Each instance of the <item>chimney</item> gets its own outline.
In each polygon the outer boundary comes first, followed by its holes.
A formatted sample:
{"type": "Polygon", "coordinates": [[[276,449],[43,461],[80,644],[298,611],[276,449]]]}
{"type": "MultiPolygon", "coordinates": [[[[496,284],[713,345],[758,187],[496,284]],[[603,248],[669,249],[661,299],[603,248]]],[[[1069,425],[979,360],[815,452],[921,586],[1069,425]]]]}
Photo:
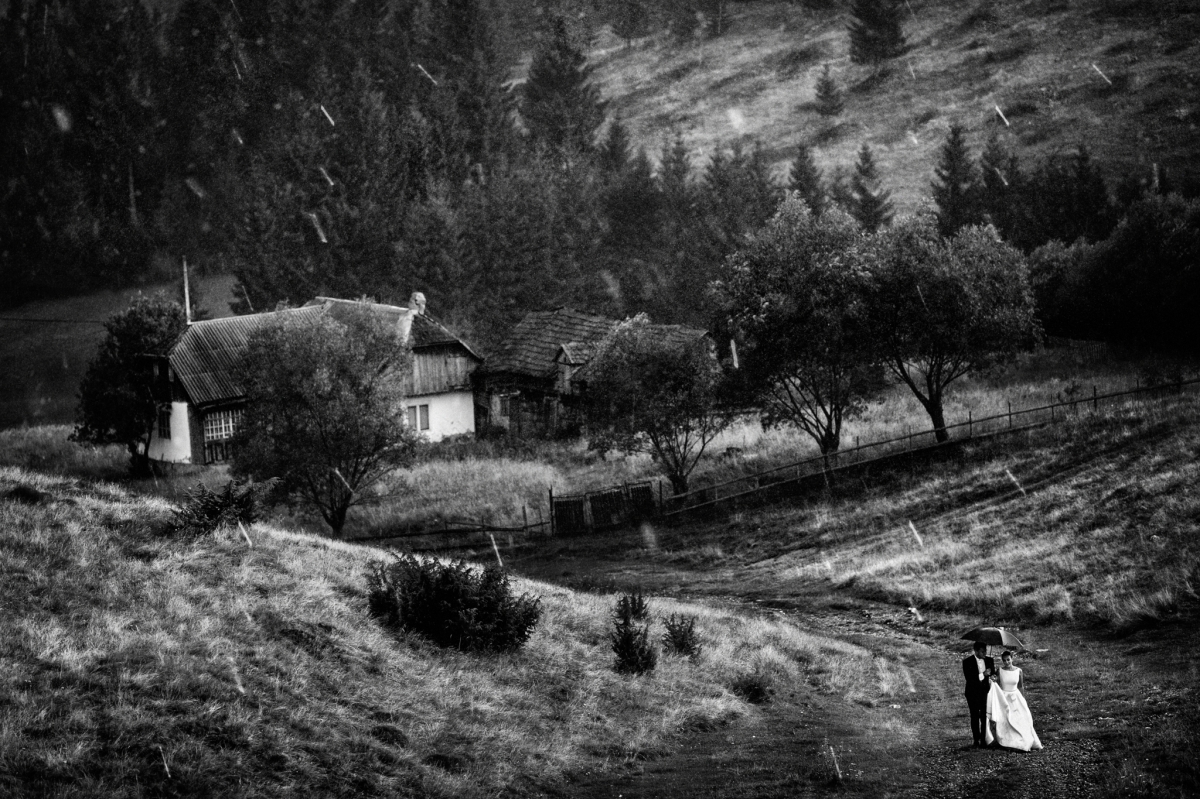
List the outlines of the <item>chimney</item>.
{"type": "Polygon", "coordinates": [[[402,341],[410,344],[412,324],[415,317],[424,314],[426,302],[425,297],[421,292],[414,292],[411,296],[407,308],[400,318],[398,323],[402,341]]]}

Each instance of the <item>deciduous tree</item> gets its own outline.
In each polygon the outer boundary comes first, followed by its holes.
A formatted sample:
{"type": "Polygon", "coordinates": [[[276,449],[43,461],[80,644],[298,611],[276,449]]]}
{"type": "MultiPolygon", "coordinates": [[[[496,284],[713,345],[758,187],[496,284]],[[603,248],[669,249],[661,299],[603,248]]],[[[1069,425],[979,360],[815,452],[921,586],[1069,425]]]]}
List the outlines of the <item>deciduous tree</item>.
{"type": "Polygon", "coordinates": [[[159,402],[155,392],[155,359],[167,355],[187,326],[183,307],[161,296],[147,297],[139,295],[126,310],[106,321],[107,336],[89,366],[81,383],[75,428],[71,440],[89,444],[121,444],[129,450],[131,473],[140,476],[149,474],[148,447],[158,418],[159,402]]]}
{"type": "Polygon", "coordinates": [[[813,438],[823,454],[838,450],[843,420],[862,410],[866,399],[882,384],[868,313],[868,271],[863,264],[863,233],[854,219],[837,207],[817,218],[796,195],[792,195],[745,247],[729,257],[715,289],[749,346],[741,361],[762,401],[764,424],[791,424],[813,438]]]}
{"type": "Polygon", "coordinates": [[[413,454],[415,439],[405,422],[404,384],[410,372],[411,354],[396,328],[365,308],[339,321],[325,314],[315,318],[287,314],[251,335],[240,374],[246,397],[246,408],[233,466],[236,473],[260,479],[275,477],[320,513],[336,535],[341,534],[349,509],[363,500],[363,490],[413,454]]]}
{"type": "Polygon", "coordinates": [[[943,407],[946,388],[967,374],[1006,359],[1031,342],[1036,330],[1033,301],[1026,262],[1020,251],[1002,241],[993,227],[966,227],[950,240],[941,239],[932,216],[910,217],[876,235],[871,260],[872,291],[870,300],[873,334],[882,350],[884,365],[902,382],[910,388],[930,416],[938,442],[948,440],[943,407]]]}
{"type": "Polygon", "coordinates": [[[623,322],[606,341],[589,366],[585,400],[588,427],[594,443],[604,441],[602,447],[653,454],[666,473],[676,494],[688,492],[688,477],[714,437],[728,425],[731,417],[718,403],[722,369],[710,351],[707,337],[684,343],[658,333],[643,315],[623,322]]]}

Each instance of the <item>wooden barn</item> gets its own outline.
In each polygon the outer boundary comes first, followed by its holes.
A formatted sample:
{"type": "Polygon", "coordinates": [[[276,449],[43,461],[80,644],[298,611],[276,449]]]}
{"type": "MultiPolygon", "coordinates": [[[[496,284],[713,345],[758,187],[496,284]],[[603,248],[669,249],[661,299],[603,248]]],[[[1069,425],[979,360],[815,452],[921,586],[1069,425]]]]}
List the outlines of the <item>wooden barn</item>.
{"type": "MultiPolygon", "coordinates": [[[[547,437],[576,433],[584,422],[576,400],[586,382],[587,366],[620,323],[616,320],[561,307],[550,311],[534,312],[526,315],[501,344],[496,355],[488,358],[484,366],[482,384],[486,397],[487,423],[518,437],[547,437]]],[[[656,333],[670,340],[688,344],[705,339],[711,347],[711,339],[706,331],[677,325],[652,325],[656,333]]]]}
{"type": "Polygon", "coordinates": [[[167,357],[154,363],[155,376],[162,405],[159,421],[150,442],[149,457],[159,462],[197,465],[223,462],[232,456],[231,443],[242,415],[246,397],[237,379],[238,364],[254,331],[284,315],[306,317],[327,314],[336,317],[365,307],[398,327],[413,351],[413,368],[406,388],[408,424],[431,441],[476,432],[473,377],[482,360],[471,348],[425,312],[425,297],[416,292],[407,307],[320,297],[299,308],[192,323],[167,357]]]}

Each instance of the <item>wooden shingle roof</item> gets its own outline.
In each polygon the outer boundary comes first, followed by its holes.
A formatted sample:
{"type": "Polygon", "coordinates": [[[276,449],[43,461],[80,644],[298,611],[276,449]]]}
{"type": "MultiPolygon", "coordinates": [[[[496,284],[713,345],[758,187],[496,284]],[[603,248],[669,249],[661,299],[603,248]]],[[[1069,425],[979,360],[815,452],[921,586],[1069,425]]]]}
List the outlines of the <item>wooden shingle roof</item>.
{"type": "MultiPolygon", "coordinates": [[[[646,329],[655,339],[669,347],[684,350],[689,347],[696,346],[707,339],[711,342],[711,338],[707,330],[679,325],[657,324],[647,324],[646,329]]],[[[589,380],[595,364],[600,360],[599,356],[606,350],[607,338],[594,347],[592,357],[574,373],[571,380],[585,382],[589,380]]]]}
{"type": "MultiPolygon", "coordinates": [[[[449,345],[460,345],[478,360],[483,360],[468,344],[453,334],[438,321],[426,312],[414,317],[410,335],[412,347],[416,349],[449,345]]],[[[381,315],[388,324],[397,324],[402,316],[408,309],[402,306],[325,297],[318,297],[308,302],[305,307],[320,306],[327,308],[334,318],[340,319],[357,309],[368,308],[371,312],[381,315]]]]}
{"type": "Polygon", "coordinates": [[[604,338],[618,323],[610,318],[583,313],[569,308],[560,308],[550,311],[530,313],[518,324],[500,346],[498,353],[486,362],[488,374],[506,373],[541,379],[551,376],[555,370],[555,358],[564,344],[573,345],[596,342],[604,338]]]}
{"type": "MultiPolygon", "coordinates": [[[[402,307],[321,297],[299,308],[204,321],[191,324],[169,355],[171,367],[192,402],[201,405],[238,400],[245,396],[237,376],[240,362],[253,332],[285,315],[297,318],[316,318],[327,312],[336,319],[364,308],[373,313],[381,314],[388,323],[397,324],[407,309],[402,307]]],[[[452,334],[441,324],[426,314],[415,316],[409,337],[414,350],[442,348],[448,345],[460,346],[476,363],[482,360],[470,347],[452,334]]]]}

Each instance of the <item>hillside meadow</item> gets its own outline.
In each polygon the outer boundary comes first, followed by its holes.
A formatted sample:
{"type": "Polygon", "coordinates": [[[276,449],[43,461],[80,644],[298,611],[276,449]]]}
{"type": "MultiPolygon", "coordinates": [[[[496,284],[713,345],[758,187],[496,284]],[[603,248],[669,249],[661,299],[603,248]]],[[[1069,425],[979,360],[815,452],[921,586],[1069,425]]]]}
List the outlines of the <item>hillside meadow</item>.
{"type": "Polygon", "coordinates": [[[662,34],[637,40],[629,48],[614,37],[600,37],[592,54],[596,82],[637,143],[656,155],[671,136],[681,134],[696,165],[704,165],[715,150],[737,141],[758,143],[782,181],[800,143],[812,145],[815,163],[827,174],[839,167],[852,170],[861,145],[871,146],[883,183],[900,212],[912,212],[928,204],[935,163],[951,124],[962,124],[976,156],[994,132],[1027,169],[1046,156],[1067,154],[1083,143],[1113,180],[1132,174],[1148,181],[1155,164],[1179,175],[1196,168],[1197,85],[1200,75],[1200,7],[1185,0],[1149,3],[1126,0],[1023,0],[1007,3],[912,0],[905,4],[904,32],[909,50],[880,69],[849,61],[848,13],[843,3],[731,2],[726,34],[679,45],[662,34]],[[816,111],[815,85],[825,63],[844,92],[845,111],[829,122],[816,111]]]}
{"type": "Polygon", "coordinates": [[[572,773],[652,756],[671,734],[726,725],[759,712],[732,689],[756,673],[794,682],[814,664],[822,664],[812,688],[835,696],[874,697],[882,663],[868,650],[753,611],[669,599],[655,600],[653,612],[694,614],[705,649],[699,661],[664,656],[652,679],[615,674],[607,632],[615,597],[517,578],[515,589],[539,597],[543,617],[527,646],[513,654],[491,657],[440,650],[414,637],[394,637],[367,615],[363,574],[368,562],[384,553],[263,525],[183,541],[167,534],[172,505],[109,483],[3,467],[0,474],[0,789],[4,796],[284,796],[298,792],[332,796],[521,796],[563,783],[572,773]]]}

